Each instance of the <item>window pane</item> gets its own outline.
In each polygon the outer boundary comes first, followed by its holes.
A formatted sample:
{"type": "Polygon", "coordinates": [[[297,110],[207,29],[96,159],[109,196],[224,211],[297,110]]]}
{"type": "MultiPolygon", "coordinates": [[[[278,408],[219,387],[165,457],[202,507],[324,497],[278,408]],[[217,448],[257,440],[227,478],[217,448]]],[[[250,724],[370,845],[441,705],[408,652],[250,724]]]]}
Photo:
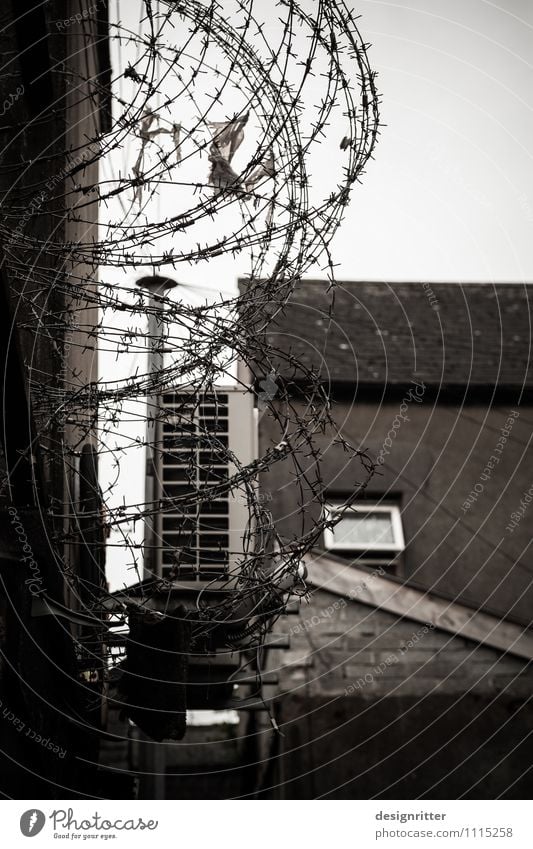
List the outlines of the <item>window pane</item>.
{"type": "Polygon", "coordinates": [[[360,548],[367,546],[389,545],[395,543],[391,514],[385,512],[367,513],[359,513],[351,512],[343,517],[333,529],[335,544],[360,548]]]}

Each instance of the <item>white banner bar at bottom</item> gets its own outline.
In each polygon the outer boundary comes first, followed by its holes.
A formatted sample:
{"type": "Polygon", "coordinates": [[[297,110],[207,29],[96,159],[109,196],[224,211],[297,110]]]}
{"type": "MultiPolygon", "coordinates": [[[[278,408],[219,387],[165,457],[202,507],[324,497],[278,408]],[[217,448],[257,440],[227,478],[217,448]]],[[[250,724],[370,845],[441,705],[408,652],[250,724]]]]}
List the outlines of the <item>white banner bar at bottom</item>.
{"type": "Polygon", "coordinates": [[[322,801],[171,800],[161,801],[139,800],[77,800],[73,801],[5,800],[0,805],[2,846],[10,847],[26,846],[35,838],[34,847],[57,846],[66,841],[82,844],[142,847],[186,846],[197,849],[233,849],[244,844],[252,849],[272,849],[276,847],[331,847],[338,839],[344,849],[366,849],[370,847],[408,847],[412,849],[431,847],[499,847],[503,849],[530,849],[533,845],[530,811],[531,803],[527,801],[456,801],[452,800],[420,801],[391,800],[377,801],[354,800],[322,801]]]}

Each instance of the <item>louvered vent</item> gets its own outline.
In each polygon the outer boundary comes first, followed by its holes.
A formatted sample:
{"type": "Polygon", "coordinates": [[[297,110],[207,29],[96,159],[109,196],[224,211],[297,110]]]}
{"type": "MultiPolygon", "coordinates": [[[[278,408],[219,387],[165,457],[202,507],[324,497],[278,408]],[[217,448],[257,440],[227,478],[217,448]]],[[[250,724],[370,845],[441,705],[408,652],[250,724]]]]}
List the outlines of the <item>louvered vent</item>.
{"type": "Polygon", "coordinates": [[[163,576],[184,580],[212,580],[233,574],[243,556],[244,541],[248,520],[247,498],[241,488],[228,492],[227,483],[237,468],[228,458],[228,450],[236,456],[240,464],[249,464],[255,455],[255,423],[252,394],[248,392],[229,389],[194,395],[184,390],[164,394],[161,401],[162,413],[159,429],[156,477],[156,492],[162,507],[158,520],[157,535],[159,542],[158,573],[163,576]]]}

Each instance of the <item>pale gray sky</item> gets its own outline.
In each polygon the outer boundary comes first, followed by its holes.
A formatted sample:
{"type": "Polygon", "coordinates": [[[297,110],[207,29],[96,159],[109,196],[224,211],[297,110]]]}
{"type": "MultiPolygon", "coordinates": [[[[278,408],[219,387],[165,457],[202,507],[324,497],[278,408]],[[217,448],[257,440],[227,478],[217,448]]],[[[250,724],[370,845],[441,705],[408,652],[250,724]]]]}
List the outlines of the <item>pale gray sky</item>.
{"type": "Polygon", "coordinates": [[[370,54],[373,66],[379,71],[378,84],[383,96],[382,116],[386,125],[375,157],[336,244],[343,277],[397,280],[533,280],[533,169],[532,165],[533,113],[533,4],[527,0],[507,0],[501,4],[479,0],[401,0],[358,0],[355,7],[362,14],[361,29],[373,46],[370,54]]]}

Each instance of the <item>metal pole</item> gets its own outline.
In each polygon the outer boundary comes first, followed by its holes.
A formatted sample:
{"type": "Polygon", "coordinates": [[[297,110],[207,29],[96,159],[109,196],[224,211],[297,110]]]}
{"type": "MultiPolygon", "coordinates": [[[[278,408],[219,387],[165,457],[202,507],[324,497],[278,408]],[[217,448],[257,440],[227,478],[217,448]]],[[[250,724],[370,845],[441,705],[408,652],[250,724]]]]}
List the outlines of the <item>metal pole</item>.
{"type": "MultiPolygon", "coordinates": [[[[163,316],[158,319],[155,310],[158,298],[177,285],[176,281],[155,275],[137,280],[137,285],[148,292],[149,300],[148,325],[148,375],[155,375],[164,369],[164,343],[167,333],[167,327],[163,316]]],[[[160,403],[157,389],[147,395],[145,501],[146,510],[150,512],[150,506],[155,499],[156,487],[156,456],[157,422],[160,403]]],[[[148,796],[155,799],[164,799],[166,794],[166,748],[164,743],[158,744],[150,742],[146,752],[146,739],[141,749],[145,775],[145,783],[148,796]]],[[[157,571],[156,544],[157,514],[155,510],[145,517],[143,572],[144,578],[153,576],[157,571]]]]}
{"type": "MultiPolygon", "coordinates": [[[[162,316],[159,320],[155,312],[157,299],[178,285],[173,279],[155,276],[143,277],[135,284],[148,292],[149,299],[148,324],[148,374],[153,375],[161,372],[164,367],[164,341],[166,337],[166,324],[162,316]]],[[[147,512],[155,499],[156,487],[156,451],[157,423],[159,407],[159,391],[155,391],[147,395],[146,404],[147,413],[146,436],[145,504],[147,512]]],[[[156,516],[155,512],[145,517],[143,572],[143,578],[154,576],[157,570],[155,533],[156,529],[156,516]]]]}

